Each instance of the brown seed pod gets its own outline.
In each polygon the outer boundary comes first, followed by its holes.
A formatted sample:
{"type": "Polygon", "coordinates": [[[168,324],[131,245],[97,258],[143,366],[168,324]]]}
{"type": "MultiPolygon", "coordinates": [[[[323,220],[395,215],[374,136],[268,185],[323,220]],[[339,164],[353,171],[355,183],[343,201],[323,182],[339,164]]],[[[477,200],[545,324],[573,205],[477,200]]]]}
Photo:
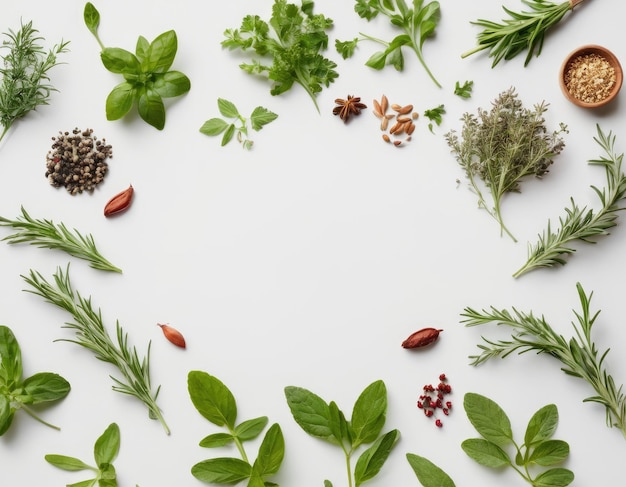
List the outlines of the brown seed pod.
{"type": "Polygon", "coordinates": [[[166,338],[172,343],[177,346],[181,348],[186,348],[185,340],[183,336],[179,331],[172,327],[166,324],[157,323],[157,326],[161,327],[162,330],[166,338]]]}
{"type": "Polygon", "coordinates": [[[402,343],[402,347],[408,349],[420,348],[429,345],[434,342],[438,339],[439,335],[443,330],[430,327],[428,327],[419,330],[413,333],[406,339],[402,343]]]}
{"type": "Polygon", "coordinates": [[[127,189],[119,193],[109,200],[104,209],[104,216],[106,217],[123,212],[130,207],[134,193],[134,189],[131,184],[127,189]]]}

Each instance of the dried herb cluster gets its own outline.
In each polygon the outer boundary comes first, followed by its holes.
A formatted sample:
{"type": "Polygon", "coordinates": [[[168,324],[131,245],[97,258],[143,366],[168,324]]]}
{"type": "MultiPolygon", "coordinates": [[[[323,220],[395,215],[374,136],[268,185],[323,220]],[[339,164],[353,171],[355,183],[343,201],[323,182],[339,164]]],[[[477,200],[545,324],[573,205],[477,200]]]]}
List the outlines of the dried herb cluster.
{"type": "Polygon", "coordinates": [[[46,157],[46,176],[53,187],[65,187],[70,194],[74,195],[85,191],[92,192],[98,184],[102,183],[108,171],[107,159],[112,158],[112,146],[106,143],[105,139],[100,140],[93,136],[93,129],[80,130],[76,128],[70,132],[59,132],[58,136],[52,138],[53,142],[52,147],[46,157]]]}

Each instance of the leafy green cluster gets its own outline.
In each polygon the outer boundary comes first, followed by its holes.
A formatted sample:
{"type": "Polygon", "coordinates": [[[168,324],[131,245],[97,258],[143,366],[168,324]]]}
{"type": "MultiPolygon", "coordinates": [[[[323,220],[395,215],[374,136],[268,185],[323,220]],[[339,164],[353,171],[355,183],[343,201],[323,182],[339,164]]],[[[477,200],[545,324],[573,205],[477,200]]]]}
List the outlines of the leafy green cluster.
{"type": "Polygon", "coordinates": [[[1,239],[11,244],[26,243],[42,248],[46,248],[64,251],[72,256],[88,261],[90,266],[95,269],[121,273],[121,269],[115,266],[102,256],[97,247],[91,234],[83,235],[75,229],[69,230],[63,223],[57,224],[50,220],[32,218],[22,206],[21,210],[22,215],[13,220],[0,216],[0,226],[10,227],[19,231],[1,239]]]}
{"type": "Polygon", "coordinates": [[[541,53],[546,32],[562,20],[566,13],[584,0],[571,0],[555,3],[545,0],[521,0],[532,10],[517,12],[503,6],[503,10],[510,16],[501,23],[483,19],[471,23],[484,29],[477,35],[477,46],[469,51],[463,53],[461,57],[464,58],[486,49],[490,52],[488,56],[493,58],[492,68],[496,66],[501,60],[508,60],[512,59],[525,50],[528,50],[524,65],[528,65],[534,54],[537,58],[541,53]]]}
{"type": "Polygon", "coordinates": [[[606,185],[602,190],[592,185],[591,187],[598,197],[602,206],[595,214],[592,208],[579,207],[571,197],[571,207],[565,209],[565,216],[559,218],[559,229],[553,231],[549,220],[547,227],[539,237],[538,242],[534,245],[529,244],[527,262],[512,275],[518,277],[534,269],[566,264],[565,256],[573,254],[576,250],[570,246],[571,242],[578,241],[589,243],[596,243],[598,237],[608,235],[610,229],[617,224],[618,212],[626,208],[621,203],[626,197],[626,176],[622,169],[623,153],[617,154],[615,150],[615,136],[610,132],[606,135],[597,124],[597,135],[594,139],[604,151],[605,155],[588,162],[605,168],[606,185]]]}
{"type": "Polygon", "coordinates": [[[257,106],[250,115],[249,119],[242,116],[236,106],[231,102],[222,98],[218,98],[217,102],[219,111],[221,115],[230,120],[225,120],[221,118],[212,118],[206,121],[200,128],[200,132],[209,136],[215,136],[223,134],[221,143],[222,147],[229,143],[235,135],[238,141],[244,149],[251,149],[253,145],[253,141],[248,137],[249,133],[249,127],[256,131],[260,131],[264,126],[272,122],[277,118],[276,114],[261,106],[257,106]]]}
{"type": "Polygon", "coordinates": [[[428,67],[423,56],[423,46],[426,40],[433,36],[440,19],[440,5],[438,1],[434,1],[424,4],[424,0],[413,0],[410,7],[405,0],[356,0],[355,11],[360,17],[369,21],[380,15],[387,16],[392,25],[403,32],[389,42],[360,33],[362,37],[347,41],[336,40],[335,47],[345,60],[352,56],[359,42],[366,40],[373,41],[384,46],[384,49],[373,54],[365,64],[370,67],[379,70],[383,69],[387,65],[391,65],[400,72],[404,69],[404,57],[402,49],[404,45],[413,51],[431,79],[440,88],[441,86],[428,67]]]}
{"type": "Polygon", "coordinates": [[[513,87],[499,94],[494,101],[490,110],[479,109],[477,115],[466,113],[462,116],[463,126],[459,136],[453,129],[444,136],[458,162],[464,170],[472,189],[478,197],[478,206],[488,212],[500,225],[501,233],[506,232],[515,242],[516,240],[504,223],[501,212],[501,205],[504,195],[509,192],[520,192],[520,183],[524,177],[532,175],[541,178],[546,174],[555,157],[566,147],[560,135],[568,129],[562,123],[559,130],[549,133],[545,125],[544,113],[548,110],[545,101],[529,109],[524,107],[513,87]],[[493,207],[486,202],[479,184],[479,180],[483,181],[492,197],[493,207]]]}
{"type": "Polygon", "coordinates": [[[583,401],[599,403],[605,407],[607,427],[618,427],[626,438],[626,399],[621,386],[617,386],[604,364],[609,348],[600,355],[591,336],[592,329],[599,312],[593,314],[589,311],[592,293],[587,296],[579,282],[577,289],[582,308],[582,312],[574,312],[578,323],[572,323],[575,333],[569,340],[556,333],[543,317],[539,318],[532,313],[524,313],[514,308],[510,311],[506,310],[499,310],[492,306],[489,310],[478,311],[469,307],[460,315],[466,318],[461,322],[468,326],[474,326],[492,323],[510,327],[513,333],[509,340],[491,340],[483,337],[485,344],[479,344],[480,354],[470,357],[473,366],[499,356],[503,358],[514,352],[523,353],[530,351],[546,353],[559,360],[563,364],[562,371],[568,375],[585,380],[596,392],[595,396],[588,397],[583,401]]]}
{"type": "Polygon", "coordinates": [[[75,338],[58,340],[74,343],[92,351],[97,359],[110,364],[117,368],[122,377],[121,379],[111,376],[114,383],[113,390],[134,397],[144,403],[147,408],[151,419],[158,419],[168,435],[170,431],[156,402],[160,389],[160,385],[153,393],[151,384],[150,369],[150,343],[145,357],[140,358],[135,347],[131,347],[128,342],[128,336],[117,321],[116,326],[116,342],[111,338],[104,325],[100,311],[93,308],[90,298],[85,298],[73,289],[69,276],[69,264],[65,272],[59,268],[53,276],[54,284],[49,283],[40,273],[31,270],[28,276],[20,276],[33,288],[28,291],[40,296],[46,301],[68,312],[75,321],[66,323],[63,327],[75,331],[75,338]]]}
{"type": "Polygon", "coordinates": [[[50,69],[58,65],[57,58],[59,54],[67,52],[67,46],[70,42],[62,42],[47,51],[40,45],[40,41],[44,40],[32,26],[32,21],[22,25],[17,32],[10,30],[3,34],[7,39],[0,44],[0,49],[7,50],[6,54],[1,56],[0,69],[0,123],[3,129],[0,135],[1,141],[14,122],[39,106],[48,104],[51,92],[57,90],[49,83],[50,79],[48,73],[50,69]]]}
{"type": "Polygon", "coordinates": [[[0,436],[4,435],[11,426],[15,412],[21,409],[40,422],[55,429],[59,428],[46,422],[36,415],[29,406],[49,402],[57,401],[66,397],[70,390],[70,385],[64,378],[57,374],[48,372],[37,373],[23,380],[23,371],[21,350],[19,344],[9,327],[2,325],[0,329],[0,436]]]}
{"type": "Polygon", "coordinates": [[[514,439],[510,420],[502,408],[492,400],[477,393],[467,393],[464,397],[464,408],[469,420],[482,438],[474,438],[463,441],[461,445],[466,454],[481,465],[492,468],[511,467],[523,477],[532,487],[541,486],[564,487],[574,481],[574,473],[567,469],[555,466],[565,461],[569,454],[569,446],[565,441],[552,439],[558,423],[558,410],[554,404],[546,405],[533,414],[528,424],[521,445],[514,439]],[[551,467],[540,472],[533,476],[535,468],[551,467]],[[512,445],[515,452],[512,457],[506,449],[512,445]]]}
{"type": "Polygon", "coordinates": [[[49,454],[45,455],[45,460],[52,465],[62,470],[75,472],[88,470],[95,473],[95,478],[68,485],[68,487],[91,487],[95,486],[104,487],[118,487],[116,470],[113,463],[119,452],[121,435],[117,423],[111,423],[96,441],[94,447],[94,459],[97,466],[92,466],[77,458],[69,456],[56,454],[49,454]]]}
{"type": "Polygon", "coordinates": [[[87,27],[97,40],[101,48],[101,60],[106,69],[113,73],[120,74],[124,77],[124,81],[113,88],[106,100],[106,115],[108,120],[118,120],[127,114],[136,103],[141,118],[150,125],[160,130],[164,129],[166,113],[163,98],[171,98],[183,95],[189,91],[191,84],[189,78],[181,72],[170,69],[174,61],[178,45],[176,33],[172,30],[162,33],[150,43],[144,36],[139,36],[134,54],[124,49],[105,47],[101,41],[97,32],[100,21],[100,14],[92,3],[88,2],[84,10],[84,20],[87,27]]]}
{"type": "Polygon", "coordinates": [[[273,83],[271,90],[271,95],[279,95],[291,89],[294,83],[302,86],[313,101],[318,110],[316,95],[322,91],[323,87],[328,87],[338,76],[336,63],[320,54],[328,47],[328,36],[326,32],[333,26],[333,20],[321,14],[313,14],[314,1],[310,0],[302,0],[301,6],[289,3],[285,0],[275,0],[272,10],[271,18],[267,23],[257,15],[248,15],[244,17],[239,29],[228,29],[224,32],[225,38],[221,44],[225,48],[247,52],[254,52],[251,62],[240,64],[240,68],[249,74],[265,76],[273,83]]]}
{"type": "MultiPolygon", "coordinates": [[[[285,388],[287,402],[296,423],[308,434],[341,448],[344,453],[348,479],[348,485],[357,487],[378,474],[398,440],[400,435],[399,431],[395,429],[383,434],[381,432],[386,419],[387,403],[386,388],[383,382],[379,380],[367,386],[355,402],[349,421],[334,401],[327,403],[317,395],[301,387],[289,386],[285,388]],[[351,460],[361,446],[372,444],[361,453],[352,472],[351,460]]],[[[334,485],[328,480],[324,480],[325,487],[331,487],[334,485]]]]}
{"type": "Polygon", "coordinates": [[[200,441],[200,447],[215,448],[235,444],[242,458],[224,457],[208,459],[195,464],[191,470],[192,475],[203,482],[219,484],[233,484],[247,480],[247,487],[260,487],[276,485],[267,479],[276,474],[281,466],[285,450],[284,440],[280,426],[276,422],[267,430],[259,448],[256,460],[251,463],[244,447],[244,442],[256,439],[264,430],[268,422],[268,417],[260,417],[237,423],[237,403],[231,391],[217,378],[201,371],[191,371],[188,375],[188,389],[191,400],[198,412],[211,423],[224,428],[226,432],[210,434],[200,441]]]}
{"type": "Polygon", "coordinates": [[[430,109],[426,109],[424,112],[424,116],[429,120],[428,127],[430,132],[433,133],[433,124],[440,126],[443,121],[443,115],[446,113],[444,104],[441,104],[437,106],[430,109]]]}

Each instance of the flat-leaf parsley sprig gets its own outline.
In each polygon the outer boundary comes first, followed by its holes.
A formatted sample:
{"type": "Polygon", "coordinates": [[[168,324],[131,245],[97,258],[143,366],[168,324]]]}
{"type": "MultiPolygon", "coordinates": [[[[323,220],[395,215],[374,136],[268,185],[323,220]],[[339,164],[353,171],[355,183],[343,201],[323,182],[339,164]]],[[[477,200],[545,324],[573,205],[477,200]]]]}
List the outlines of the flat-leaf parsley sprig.
{"type": "Polygon", "coordinates": [[[606,135],[597,124],[597,135],[594,139],[604,151],[604,155],[588,162],[605,168],[606,186],[602,189],[590,186],[599,198],[602,206],[595,214],[592,208],[579,207],[571,197],[571,207],[565,208],[565,215],[559,218],[560,227],[554,232],[549,221],[547,227],[539,237],[538,242],[534,245],[529,244],[527,261],[513,276],[518,277],[534,269],[567,264],[565,256],[573,254],[576,250],[570,246],[571,241],[579,241],[590,243],[596,243],[596,237],[608,235],[610,229],[617,224],[618,212],[625,208],[621,203],[626,197],[626,176],[622,170],[623,153],[618,154],[615,150],[615,143],[616,137],[610,132],[606,135]]]}
{"type": "Polygon", "coordinates": [[[245,53],[253,52],[251,62],[240,64],[240,68],[249,74],[265,76],[273,83],[270,94],[279,95],[291,89],[294,84],[300,84],[309,95],[319,112],[316,95],[335,81],[338,76],[335,62],[324,57],[321,52],[327,49],[328,43],[327,31],[333,26],[333,20],[321,14],[313,14],[314,1],[310,0],[302,0],[301,6],[289,3],[285,0],[275,0],[272,10],[271,18],[267,23],[257,15],[248,15],[244,17],[239,29],[228,28],[224,33],[225,38],[220,45],[231,50],[240,50],[245,53]]]}
{"type": "Polygon", "coordinates": [[[75,331],[75,338],[57,340],[74,343],[92,351],[97,359],[115,366],[121,375],[121,379],[111,376],[114,383],[112,390],[137,398],[147,406],[150,419],[158,419],[169,436],[170,431],[156,402],[160,389],[159,385],[153,393],[150,374],[150,342],[143,358],[139,357],[136,347],[129,345],[127,333],[123,330],[120,324],[116,321],[116,342],[112,339],[104,325],[100,310],[94,309],[90,297],[86,298],[74,290],[70,281],[69,268],[64,271],[59,267],[53,276],[54,280],[51,285],[39,272],[31,270],[28,276],[20,276],[33,288],[26,291],[40,296],[46,301],[69,313],[74,321],[65,323],[62,327],[75,331]]]}
{"type": "Polygon", "coordinates": [[[63,223],[55,224],[51,219],[33,219],[22,206],[21,210],[22,215],[15,220],[11,220],[0,216],[0,226],[10,227],[19,231],[2,239],[10,244],[27,243],[42,248],[46,248],[64,251],[70,255],[88,261],[91,268],[121,273],[121,269],[110,263],[99,251],[91,234],[83,235],[75,229],[70,230],[63,223]]]}
{"type": "Polygon", "coordinates": [[[590,303],[593,293],[586,294],[579,282],[576,286],[581,305],[581,312],[574,311],[577,323],[572,322],[575,333],[569,340],[557,333],[548,323],[543,316],[537,317],[531,312],[522,312],[513,307],[511,311],[499,310],[492,306],[487,310],[478,311],[467,306],[461,316],[466,318],[460,322],[468,326],[477,326],[491,323],[512,328],[512,334],[510,340],[493,340],[483,337],[484,344],[479,344],[480,355],[470,356],[472,365],[478,365],[492,358],[500,357],[504,358],[515,352],[519,354],[531,351],[548,354],[557,359],[563,364],[561,370],[568,375],[582,379],[592,386],[597,395],[586,398],[583,402],[594,402],[605,406],[607,426],[619,428],[626,439],[626,397],[623,392],[623,387],[617,385],[605,366],[604,361],[610,349],[600,354],[591,336],[593,326],[600,312],[590,313],[590,303]]]}

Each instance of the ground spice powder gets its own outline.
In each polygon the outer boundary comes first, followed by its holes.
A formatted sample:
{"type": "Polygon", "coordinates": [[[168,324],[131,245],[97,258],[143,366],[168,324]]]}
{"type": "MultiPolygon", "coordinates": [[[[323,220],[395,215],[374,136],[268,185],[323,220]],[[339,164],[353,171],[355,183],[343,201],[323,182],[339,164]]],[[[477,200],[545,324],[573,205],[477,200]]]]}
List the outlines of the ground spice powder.
{"type": "Polygon", "coordinates": [[[608,97],[616,82],[616,74],[614,69],[606,58],[596,53],[591,53],[578,56],[572,60],[567,69],[564,78],[565,86],[571,95],[581,101],[587,103],[596,103],[602,101],[608,97]]]}

